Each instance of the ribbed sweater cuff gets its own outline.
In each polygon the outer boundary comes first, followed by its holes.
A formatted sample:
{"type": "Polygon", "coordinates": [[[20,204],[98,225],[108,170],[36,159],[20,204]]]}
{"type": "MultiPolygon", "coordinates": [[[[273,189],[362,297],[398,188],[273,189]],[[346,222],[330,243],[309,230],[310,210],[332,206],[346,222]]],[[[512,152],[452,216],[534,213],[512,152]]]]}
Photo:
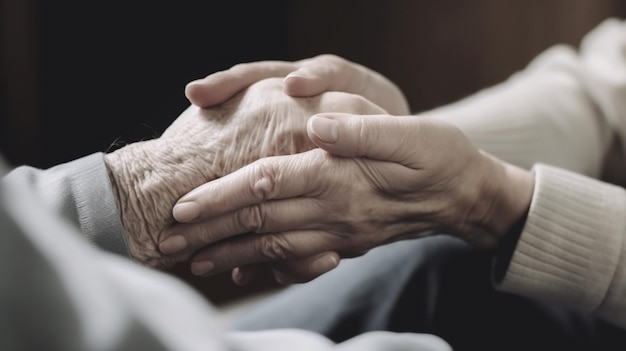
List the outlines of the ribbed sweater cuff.
{"type": "Polygon", "coordinates": [[[71,162],[66,165],[76,172],[72,175],[72,189],[75,193],[76,203],[80,227],[86,238],[104,250],[131,258],[126,239],[126,235],[122,225],[118,208],[106,167],[103,153],[96,153],[71,162]]]}
{"type": "Polygon", "coordinates": [[[502,280],[495,286],[500,290],[526,296],[554,302],[586,312],[592,312],[602,303],[612,282],[620,257],[625,226],[626,194],[623,189],[582,175],[546,165],[538,164],[533,169],[535,176],[535,188],[528,216],[508,268],[502,280]]]}

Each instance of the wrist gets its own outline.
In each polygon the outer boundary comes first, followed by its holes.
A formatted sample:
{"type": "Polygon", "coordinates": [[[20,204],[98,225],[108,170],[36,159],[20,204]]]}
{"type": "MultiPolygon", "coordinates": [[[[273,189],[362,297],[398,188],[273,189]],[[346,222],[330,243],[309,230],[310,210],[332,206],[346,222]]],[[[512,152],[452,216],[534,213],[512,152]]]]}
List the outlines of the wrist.
{"type": "Polygon", "coordinates": [[[105,156],[105,159],[116,198],[131,255],[136,260],[151,267],[168,268],[180,259],[173,257],[166,257],[159,252],[158,245],[161,233],[174,222],[171,212],[172,207],[181,196],[195,187],[216,177],[206,170],[212,169],[207,154],[202,159],[190,157],[182,150],[188,150],[184,146],[166,139],[155,139],[130,144],[105,156]]]}
{"type": "Polygon", "coordinates": [[[493,165],[494,170],[489,182],[487,183],[490,188],[486,193],[484,200],[488,208],[483,226],[491,233],[492,241],[488,247],[490,249],[496,249],[500,246],[504,239],[514,228],[523,226],[522,221],[527,215],[531,203],[534,186],[534,175],[529,171],[508,163],[501,161],[490,155],[484,154],[493,165]]]}

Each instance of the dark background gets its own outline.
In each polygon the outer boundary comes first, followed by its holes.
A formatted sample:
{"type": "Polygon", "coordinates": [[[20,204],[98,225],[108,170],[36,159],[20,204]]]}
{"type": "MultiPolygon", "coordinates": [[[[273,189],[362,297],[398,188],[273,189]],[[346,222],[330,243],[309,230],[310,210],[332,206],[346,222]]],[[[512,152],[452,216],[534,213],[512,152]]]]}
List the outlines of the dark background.
{"type": "MultiPolygon", "coordinates": [[[[537,54],[556,43],[578,44],[583,35],[609,16],[625,18],[626,2],[622,0],[390,0],[240,1],[62,1],[0,0],[0,150],[11,164],[47,167],[98,151],[111,150],[126,143],[158,135],[188,104],[183,92],[187,82],[241,62],[271,59],[295,60],[323,53],[334,53],[383,73],[402,88],[415,112],[451,102],[487,86],[500,82],[524,66],[537,54]]],[[[232,296],[232,292],[212,289],[216,297],[232,296]]]]}
{"type": "Polygon", "coordinates": [[[97,151],[105,151],[124,143],[158,135],[188,104],[183,93],[185,83],[241,62],[269,59],[294,60],[322,53],[334,53],[370,67],[386,75],[404,90],[415,112],[453,101],[486,86],[499,82],[523,67],[539,52],[556,43],[578,44],[583,35],[608,16],[625,17],[626,2],[619,0],[438,0],[391,0],[241,1],[128,1],[124,2],[0,0],[1,89],[0,94],[0,149],[10,163],[46,167],[97,151]]]}

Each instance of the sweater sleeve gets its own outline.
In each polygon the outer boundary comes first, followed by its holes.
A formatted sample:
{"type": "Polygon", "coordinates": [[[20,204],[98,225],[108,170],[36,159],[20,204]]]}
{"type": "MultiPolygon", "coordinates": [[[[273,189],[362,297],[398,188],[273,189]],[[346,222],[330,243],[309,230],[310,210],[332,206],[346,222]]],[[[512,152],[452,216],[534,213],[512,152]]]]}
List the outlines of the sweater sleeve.
{"type": "Polygon", "coordinates": [[[532,170],[535,175],[535,187],[529,213],[509,262],[496,261],[497,268],[508,265],[503,277],[495,286],[500,290],[562,304],[588,313],[592,313],[626,329],[626,194],[624,189],[600,180],[612,147],[623,154],[626,135],[626,23],[616,19],[607,19],[584,38],[578,50],[568,46],[558,45],[547,50],[530,63],[528,67],[501,84],[491,87],[451,105],[442,107],[426,113],[449,121],[460,127],[477,146],[507,162],[532,170]]]}
{"type": "Polygon", "coordinates": [[[578,50],[567,45],[557,45],[548,49],[533,60],[527,67],[504,82],[476,93],[455,103],[426,112],[422,114],[444,119],[458,126],[480,148],[507,162],[530,170],[535,163],[545,163],[596,178],[602,176],[605,160],[614,141],[626,141],[626,82],[626,57],[622,54],[626,48],[626,25],[618,19],[608,19],[587,35],[578,50]]]}
{"type": "Polygon", "coordinates": [[[532,168],[535,174],[535,188],[528,216],[507,270],[502,280],[495,285],[501,290],[557,303],[588,313],[593,313],[617,325],[626,328],[626,270],[626,192],[623,188],[599,181],[579,174],[539,163],[532,168]]]}
{"type": "Polygon", "coordinates": [[[111,252],[130,257],[126,241],[126,235],[121,222],[119,211],[105,164],[103,153],[96,153],[44,170],[26,166],[17,167],[2,179],[4,185],[10,187],[26,187],[30,189],[58,216],[70,222],[79,228],[81,233],[91,242],[103,249],[111,252]]]}
{"type": "MultiPolygon", "coordinates": [[[[594,162],[606,161],[606,140],[617,140],[622,155],[626,135],[626,23],[619,20],[611,19],[604,22],[583,39],[576,61],[576,70],[572,72],[588,106],[587,113],[599,126],[604,139],[595,144],[587,125],[577,118],[571,120],[569,130],[578,132],[573,135],[580,140],[578,148],[565,137],[555,134],[554,138],[558,143],[565,142],[572,150],[571,154],[563,151],[559,157],[580,161],[580,167],[569,167],[565,164],[551,163],[562,168],[541,164],[542,158],[535,159],[535,187],[528,217],[503,279],[496,286],[501,290],[566,305],[581,311],[594,314],[625,329],[626,327],[626,194],[623,188],[585,176],[597,177],[597,172],[586,172],[594,162]],[[599,149],[590,154],[580,148],[599,149]],[[576,129],[575,124],[586,127],[576,129]]],[[[576,117],[576,113],[566,114],[564,118],[576,117]]]]}

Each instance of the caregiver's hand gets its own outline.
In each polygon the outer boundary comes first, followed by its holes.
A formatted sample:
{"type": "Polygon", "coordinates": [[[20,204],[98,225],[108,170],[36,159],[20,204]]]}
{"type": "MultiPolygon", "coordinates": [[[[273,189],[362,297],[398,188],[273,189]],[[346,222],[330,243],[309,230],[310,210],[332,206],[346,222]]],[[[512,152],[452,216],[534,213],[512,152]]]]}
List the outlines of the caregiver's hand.
{"type": "Polygon", "coordinates": [[[176,263],[187,261],[192,252],[177,256],[164,254],[170,248],[179,246],[181,242],[167,241],[166,229],[175,222],[172,216],[172,207],[180,197],[208,181],[221,177],[263,157],[299,153],[315,147],[307,135],[306,124],[311,115],[321,112],[339,111],[352,113],[375,114],[386,113],[383,109],[358,95],[336,92],[325,93],[309,98],[293,98],[283,93],[283,79],[271,78],[255,83],[225,103],[211,109],[200,109],[196,106],[189,106],[158,138],[132,143],[106,155],[105,159],[118,202],[122,222],[131,254],[137,261],[153,267],[170,268],[176,263]]]}
{"type": "Polygon", "coordinates": [[[307,124],[308,137],[320,148],[294,155],[271,157],[259,160],[231,174],[203,185],[179,199],[172,213],[177,221],[188,223],[172,226],[168,235],[181,236],[194,248],[206,247],[192,257],[191,269],[194,274],[207,275],[242,266],[264,262],[279,262],[309,257],[323,252],[334,251],[345,257],[360,255],[374,247],[397,240],[439,233],[449,233],[460,237],[481,248],[495,249],[508,231],[527,211],[532,194],[533,178],[529,172],[502,162],[476,149],[457,128],[442,121],[423,117],[361,116],[334,113],[314,115],[307,124]]]}
{"type": "Polygon", "coordinates": [[[192,104],[205,108],[220,104],[255,82],[272,77],[284,77],[284,91],[289,95],[295,97],[311,97],[327,91],[337,91],[360,95],[375,103],[393,115],[406,115],[410,113],[408,103],[400,89],[392,82],[382,75],[366,67],[334,55],[326,54],[294,62],[278,61],[263,61],[239,64],[234,66],[227,70],[214,73],[204,78],[187,83],[185,94],[192,104]]]}

